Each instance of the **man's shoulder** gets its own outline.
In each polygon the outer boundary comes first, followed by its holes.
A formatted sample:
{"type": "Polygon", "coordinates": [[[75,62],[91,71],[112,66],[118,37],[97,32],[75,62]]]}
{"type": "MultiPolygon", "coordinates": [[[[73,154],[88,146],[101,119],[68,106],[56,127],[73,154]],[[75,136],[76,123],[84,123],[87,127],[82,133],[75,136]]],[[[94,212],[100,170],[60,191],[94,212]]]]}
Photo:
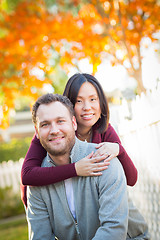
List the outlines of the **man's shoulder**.
{"type": "Polygon", "coordinates": [[[112,182],[122,180],[126,181],[125,174],[122,166],[120,162],[116,156],[115,158],[114,158],[110,161],[110,165],[109,165],[108,169],[107,169],[103,171],[101,177],[100,175],[99,179],[104,179],[105,182],[107,178],[107,181],[112,182]]]}
{"type": "Polygon", "coordinates": [[[95,147],[99,144],[90,142],[82,141],[81,142],[78,138],[79,146],[82,147],[87,151],[89,149],[96,150],[95,147]]]}
{"type": "Polygon", "coordinates": [[[79,160],[85,157],[93,151],[94,153],[96,150],[96,148],[95,148],[97,144],[93,143],[83,142],[85,141],[80,141],[80,140],[76,138],[76,141],[73,149],[72,150],[71,154],[71,158],[73,161],[74,162],[79,160]]]}
{"type": "Polygon", "coordinates": [[[45,158],[44,158],[42,162],[41,167],[50,167],[51,166],[50,162],[48,158],[49,158],[48,155],[48,153],[45,158]]]}
{"type": "Polygon", "coordinates": [[[84,144],[83,147],[85,150],[86,151],[91,151],[89,152],[94,151],[95,152],[97,150],[96,147],[98,144],[97,143],[87,142],[81,142],[84,144]]]}

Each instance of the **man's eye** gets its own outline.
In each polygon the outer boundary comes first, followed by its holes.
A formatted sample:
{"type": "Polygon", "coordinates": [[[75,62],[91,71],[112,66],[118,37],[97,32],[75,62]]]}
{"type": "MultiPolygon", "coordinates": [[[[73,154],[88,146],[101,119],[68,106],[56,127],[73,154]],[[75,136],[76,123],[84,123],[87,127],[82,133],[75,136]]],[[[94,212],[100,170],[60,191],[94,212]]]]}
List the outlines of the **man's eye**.
{"type": "Polygon", "coordinates": [[[45,123],[41,125],[41,127],[45,127],[48,126],[48,123],[45,123]]]}
{"type": "Polygon", "coordinates": [[[64,120],[60,120],[57,122],[62,123],[64,122],[64,120]]]}

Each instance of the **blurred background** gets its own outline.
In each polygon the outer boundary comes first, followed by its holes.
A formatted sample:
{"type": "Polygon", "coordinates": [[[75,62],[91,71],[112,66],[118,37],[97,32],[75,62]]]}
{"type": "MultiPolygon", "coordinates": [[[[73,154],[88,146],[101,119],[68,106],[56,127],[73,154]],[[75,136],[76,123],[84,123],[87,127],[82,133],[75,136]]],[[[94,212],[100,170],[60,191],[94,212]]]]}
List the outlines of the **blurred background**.
{"type": "Polygon", "coordinates": [[[160,133],[160,4],[160,0],[114,0],[110,1],[100,0],[81,1],[73,0],[56,1],[52,0],[0,0],[0,7],[0,222],[1,240],[27,239],[27,224],[25,218],[25,211],[20,199],[20,172],[22,163],[34,133],[30,109],[37,97],[45,93],[50,92],[62,94],[68,78],[77,72],[84,72],[92,74],[100,81],[108,99],[110,108],[110,121],[116,130],[122,141],[125,148],[138,170],[138,183],[133,187],[128,187],[129,194],[147,222],[150,230],[152,240],[160,240],[160,133]]]}

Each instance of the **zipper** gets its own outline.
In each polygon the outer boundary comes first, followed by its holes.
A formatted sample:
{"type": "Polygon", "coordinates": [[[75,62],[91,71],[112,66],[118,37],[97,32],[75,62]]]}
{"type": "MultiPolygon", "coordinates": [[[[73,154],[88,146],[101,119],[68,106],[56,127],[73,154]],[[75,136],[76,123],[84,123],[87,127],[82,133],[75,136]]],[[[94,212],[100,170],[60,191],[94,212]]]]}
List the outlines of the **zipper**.
{"type": "Polygon", "coordinates": [[[77,230],[79,237],[80,235],[80,231],[79,230],[77,221],[75,220],[76,231],[77,230]]]}

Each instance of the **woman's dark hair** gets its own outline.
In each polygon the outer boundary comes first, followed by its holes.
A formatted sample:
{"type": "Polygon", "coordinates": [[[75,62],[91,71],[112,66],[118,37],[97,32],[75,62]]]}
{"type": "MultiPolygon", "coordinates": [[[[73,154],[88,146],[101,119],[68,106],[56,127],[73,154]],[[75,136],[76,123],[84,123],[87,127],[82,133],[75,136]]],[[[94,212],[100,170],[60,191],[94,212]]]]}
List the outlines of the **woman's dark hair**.
{"type": "Polygon", "coordinates": [[[93,76],[89,74],[83,73],[76,73],[78,74],[74,74],[68,81],[65,87],[65,89],[63,95],[68,97],[74,106],[75,106],[76,101],[79,90],[83,83],[88,82],[92,84],[95,88],[98,94],[99,99],[100,103],[101,112],[101,116],[95,125],[97,126],[97,130],[101,133],[105,133],[103,132],[107,129],[109,120],[109,109],[106,97],[105,96],[104,92],[100,84],[97,79],[93,76]]]}

